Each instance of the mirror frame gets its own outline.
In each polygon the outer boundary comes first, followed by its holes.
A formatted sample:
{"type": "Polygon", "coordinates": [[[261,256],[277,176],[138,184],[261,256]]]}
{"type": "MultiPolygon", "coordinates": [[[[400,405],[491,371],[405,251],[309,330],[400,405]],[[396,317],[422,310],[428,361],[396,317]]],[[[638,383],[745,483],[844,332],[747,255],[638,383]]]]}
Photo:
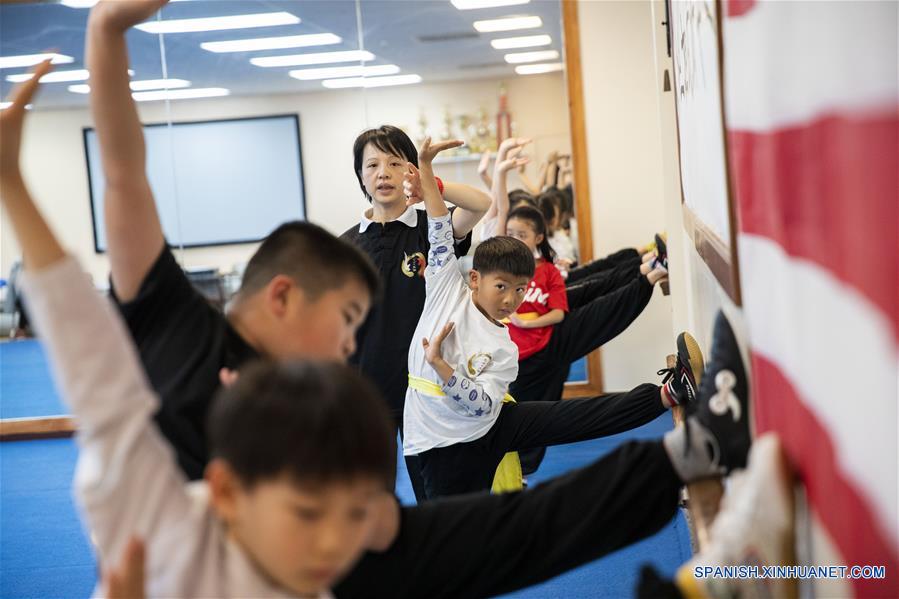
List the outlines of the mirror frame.
{"type": "MultiPolygon", "coordinates": [[[[585,263],[593,259],[592,224],[584,102],[579,30],[578,3],[566,0],[560,0],[564,43],[564,57],[572,149],[571,153],[575,207],[578,228],[580,260],[585,263]]],[[[603,388],[600,348],[587,355],[587,381],[566,383],[563,392],[563,399],[601,395],[603,388]]]]}

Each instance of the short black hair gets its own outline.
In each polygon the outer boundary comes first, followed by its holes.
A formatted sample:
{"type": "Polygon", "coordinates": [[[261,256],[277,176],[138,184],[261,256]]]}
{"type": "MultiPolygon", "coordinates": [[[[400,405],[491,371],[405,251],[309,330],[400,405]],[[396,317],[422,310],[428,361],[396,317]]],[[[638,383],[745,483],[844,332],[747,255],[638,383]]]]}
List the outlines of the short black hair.
{"type": "Polygon", "coordinates": [[[508,192],[510,206],[519,202],[525,202],[530,205],[536,207],[536,202],[531,194],[522,189],[516,189],[508,192]]]}
{"type": "Polygon", "coordinates": [[[207,423],[211,457],[225,460],[245,486],[251,487],[257,483],[287,475],[296,484],[317,486],[363,478],[372,478],[384,484],[385,490],[393,490],[396,464],[394,427],[385,402],[372,385],[355,370],[342,364],[305,361],[282,362],[259,360],[242,369],[239,378],[231,387],[222,389],[215,398],[207,423]]]}
{"type": "Polygon", "coordinates": [[[529,248],[520,240],[505,236],[497,236],[488,239],[479,244],[476,249],[473,260],[473,269],[482,274],[497,273],[505,273],[511,275],[532,278],[535,271],[535,260],[529,248]]]}
{"type": "Polygon", "coordinates": [[[353,145],[354,163],[354,170],[361,189],[370,203],[372,199],[366,190],[361,175],[364,149],[370,142],[381,151],[403,158],[418,167],[418,159],[417,150],[414,144],[407,134],[399,128],[391,125],[384,125],[380,127],[366,130],[357,137],[353,145]]]}
{"type": "Polygon", "coordinates": [[[265,287],[275,276],[282,274],[291,277],[310,298],[315,299],[325,292],[343,286],[350,277],[354,277],[367,288],[374,299],[379,293],[379,276],[369,257],[352,244],[335,236],[319,226],[304,221],[292,221],[281,225],[264,240],[247,264],[240,288],[240,294],[252,294],[265,287]]]}

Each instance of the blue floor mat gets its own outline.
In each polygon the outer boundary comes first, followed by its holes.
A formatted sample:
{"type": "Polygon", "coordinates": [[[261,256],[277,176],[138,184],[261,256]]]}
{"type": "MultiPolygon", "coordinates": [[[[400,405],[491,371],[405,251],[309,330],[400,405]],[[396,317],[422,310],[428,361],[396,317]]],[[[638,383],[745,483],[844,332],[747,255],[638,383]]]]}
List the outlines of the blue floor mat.
{"type": "Polygon", "coordinates": [[[68,413],[68,409],[63,406],[56,392],[50,377],[46,358],[41,344],[35,338],[0,343],[0,418],[17,418],[50,416],[68,413]]]}
{"type": "MultiPolygon", "coordinates": [[[[689,530],[683,514],[679,512],[675,518],[653,536],[537,586],[503,596],[504,599],[583,598],[615,598],[632,597],[638,580],[640,567],[645,563],[653,564],[663,575],[673,576],[677,568],[691,557],[689,530]]],[[[539,470],[528,478],[529,486],[534,486],[576,468],[582,467],[610,452],[628,440],[657,439],[672,427],[671,414],[666,412],[654,421],[628,432],[600,439],[548,448],[546,456],[539,470]]],[[[415,500],[404,462],[400,458],[398,465],[397,495],[404,504],[414,504],[415,500]]]]}
{"type": "Polygon", "coordinates": [[[0,442],[0,598],[24,598],[89,597],[96,580],[96,567],[87,538],[77,517],[72,496],[72,479],[77,452],[73,439],[0,442]]]}
{"type": "Polygon", "coordinates": [[[572,363],[570,367],[569,374],[567,378],[567,382],[582,382],[587,381],[586,356],[572,363]]]}

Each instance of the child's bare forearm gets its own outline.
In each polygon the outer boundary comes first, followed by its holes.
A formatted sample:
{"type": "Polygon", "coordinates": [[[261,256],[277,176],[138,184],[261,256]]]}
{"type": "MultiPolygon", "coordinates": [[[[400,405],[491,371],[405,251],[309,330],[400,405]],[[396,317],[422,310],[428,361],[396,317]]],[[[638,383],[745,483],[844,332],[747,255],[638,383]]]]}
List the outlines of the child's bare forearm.
{"type": "Polygon", "coordinates": [[[435,370],[443,383],[445,383],[452,377],[454,370],[442,357],[438,357],[430,363],[431,367],[435,370]]]}
{"type": "Polygon", "coordinates": [[[560,309],[554,309],[548,313],[528,322],[528,328],[537,328],[555,325],[563,321],[565,317],[565,312],[560,309]]]}
{"type": "MultiPolygon", "coordinates": [[[[147,273],[164,246],[164,236],[145,170],[146,152],[142,128],[129,85],[128,58],[125,34],[129,23],[144,14],[123,16],[116,12],[128,8],[122,3],[101,3],[92,10],[89,21],[86,48],[87,65],[91,73],[91,87],[90,102],[97,133],[106,182],[104,221],[108,241],[111,277],[120,301],[128,301],[136,295],[147,273]]],[[[152,11],[159,1],[133,5],[144,12],[152,11]]]]}
{"type": "Polygon", "coordinates": [[[498,171],[494,173],[493,184],[491,191],[493,198],[493,204],[496,208],[496,221],[494,235],[504,235],[506,230],[506,223],[510,207],[509,202],[507,186],[507,171],[498,171]]]}
{"type": "Polygon", "coordinates": [[[41,270],[63,259],[65,252],[40,212],[35,205],[20,173],[9,173],[0,177],[0,196],[22,250],[26,270],[41,270]]]}
{"type": "Polygon", "coordinates": [[[128,60],[125,32],[103,18],[102,12],[93,12],[90,17],[86,45],[86,60],[91,76],[91,108],[98,137],[105,178],[110,185],[129,184],[134,177],[145,177],[145,149],[142,128],[129,85],[128,60]]]}

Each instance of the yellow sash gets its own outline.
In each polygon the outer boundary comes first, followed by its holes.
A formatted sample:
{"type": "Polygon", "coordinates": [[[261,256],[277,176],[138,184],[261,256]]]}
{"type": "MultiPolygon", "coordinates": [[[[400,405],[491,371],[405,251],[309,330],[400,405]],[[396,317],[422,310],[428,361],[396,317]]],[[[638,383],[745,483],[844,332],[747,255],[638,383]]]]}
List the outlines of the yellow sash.
{"type": "MultiPolygon", "coordinates": [[[[507,492],[523,490],[523,476],[518,452],[508,452],[504,456],[496,470],[492,486],[492,492],[497,494],[507,492]]],[[[414,375],[408,374],[409,387],[435,397],[446,397],[441,386],[434,382],[414,375]]],[[[515,403],[514,397],[506,393],[503,399],[503,403],[515,403]]]]}

